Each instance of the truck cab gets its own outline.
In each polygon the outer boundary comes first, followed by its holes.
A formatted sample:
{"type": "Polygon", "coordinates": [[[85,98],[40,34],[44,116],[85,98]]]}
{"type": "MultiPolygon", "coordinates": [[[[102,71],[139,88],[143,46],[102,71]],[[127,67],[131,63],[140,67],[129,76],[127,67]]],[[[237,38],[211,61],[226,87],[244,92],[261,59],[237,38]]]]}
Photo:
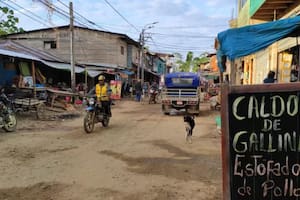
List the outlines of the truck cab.
{"type": "Polygon", "coordinates": [[[165,114],[169,114],[171,109],[179,110],[184,109],[187,113],[192,114],[199,115],[200,91],[201,93],[200,86],[200,77],[196,73],[186,72],[175,72],[171,73],[165,75],[164,80],[164,86],[161,91],[162,103],[162,112],[165,114]]]}

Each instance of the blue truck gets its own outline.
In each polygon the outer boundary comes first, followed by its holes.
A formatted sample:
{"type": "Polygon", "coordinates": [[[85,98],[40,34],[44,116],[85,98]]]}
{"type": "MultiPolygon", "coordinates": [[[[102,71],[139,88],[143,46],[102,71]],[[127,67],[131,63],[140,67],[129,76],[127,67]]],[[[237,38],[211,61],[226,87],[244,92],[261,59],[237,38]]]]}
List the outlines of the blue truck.
{"type": "Polygon", "coordinates": [[[200,85],[200,78],[198,74],[189,72],[176,72],[170,73],[165,75],[164,80],[164,85],[161,92],[162,104],[162,112],[165,114],[169,114],[172,109],[180,110],[185,108],[186,113],[198,115],[200,110],[199,106],[200,102],[200,92],[201,94],[200,85]]]}

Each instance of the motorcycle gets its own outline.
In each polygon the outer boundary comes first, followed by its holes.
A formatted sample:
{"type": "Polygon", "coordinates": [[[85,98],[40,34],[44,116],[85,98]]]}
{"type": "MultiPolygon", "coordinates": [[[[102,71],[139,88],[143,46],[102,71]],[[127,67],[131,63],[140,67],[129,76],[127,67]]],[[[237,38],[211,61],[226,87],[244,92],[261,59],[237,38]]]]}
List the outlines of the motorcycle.
{"type": "Polygon", "coordinates": [[[151,88],[149,92],[150,95],[149,100],[149,104],[153,103],[152,102],[156,104],[156,97],[158,93],[158,90],[153,88],[151,88]]]}
{"type": "Polygon", "coordinates": [[[8,98],[4,92],[4,89],[1,89],[0,94],[0,128],[1,128],[7,132],[14,132],[16,129],[17,124],[17,120],[14,112],[13,105],[12,101],[8,98]]]}
{"type": "Polygon", "coordinates": [[[103,128],[104,127],[107,127],[109,124],[110,118],[105,112],[104,108],[101,103],[95,100],[95,97],[91,97],[86,100],[86,106],[87,104],[86,110],[86,114],[84,118],[84,129],[86,133],[91,133],[94,129],[95,123],[102,123],[103,128]]]}

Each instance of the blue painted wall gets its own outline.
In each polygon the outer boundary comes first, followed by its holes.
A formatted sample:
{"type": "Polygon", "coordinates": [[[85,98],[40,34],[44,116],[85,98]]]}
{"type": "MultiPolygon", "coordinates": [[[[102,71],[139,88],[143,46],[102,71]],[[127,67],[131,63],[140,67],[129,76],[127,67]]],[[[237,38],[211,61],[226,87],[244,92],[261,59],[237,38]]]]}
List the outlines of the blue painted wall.
{"type": "Polygon", "coordinates": [[[0,85],[3,86],[11,86],[12,82],[12,80],[16,75],[17,74],[15,70],[6,70],[4,67],[4,63],[3,59],[0,59],[0,85]]]}
{"type": "Polygon", "coordinates": [[[157,59],[156,57],[155,62],[155,63],[157,67],[157,73],[160,74],[164,74],[165,73],[166,65],[165,61],[160,60],[162,59],[157,59]]]}
{"type": "Polygon", "coordinates": [[[130,70],[132,67],[132,59],[133,61],[132,56],[132,50],[133,52],[132,48],[133,49],[131,45],[127,45],[127,66],[130,70]]]}

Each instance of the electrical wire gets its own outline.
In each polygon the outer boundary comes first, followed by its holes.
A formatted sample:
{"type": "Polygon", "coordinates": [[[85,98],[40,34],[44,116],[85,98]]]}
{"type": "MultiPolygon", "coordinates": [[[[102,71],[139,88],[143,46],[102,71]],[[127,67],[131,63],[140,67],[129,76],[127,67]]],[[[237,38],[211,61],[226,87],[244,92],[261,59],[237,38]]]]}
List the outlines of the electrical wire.
{"type": "MultiPolygon", "coordinates": [[[[179,47],[180,49],[180,47],[185,48],[197,48],[200,46],[186,46],[178,44],[169,44],[156,42],[157,45],[166,46],[173,47],[177,47],[175,48],[179,47]]],[[[150,41],[147,43],[152,43],[150,41]]]]}
{"type": "MultiPolygon", "coordinates": [[[[52,26],[50,24],[46,24],[44,21],[40,20],[40,17],[36,18],[34,18],[31,16],[22,11],[11,5],[6,2],[2,1],[1,3],[5,4],[5,5],[11,9],[16,11],[31,19],[32,20],[42,24],[49,28],[50,27],[52,26]]],[[[32,12],[17,4],[13,2],[11,3],[13,3],[20,8],[27,11],[28,12],[32,14],[33,14],[32,12]]]]}
{"type": "MultiPolygon", "coordinates": [[[[153,38],[151,36],[150,38],[152,42],[146,44],[153,45],[160,51],[164,49],[171,50],[175,50],[179,52],[185,52],[189,50],[196,52],[202,51],[198,49],[205,48],[206,47],[189,47],[180,45],[176,45],[160,43],[155,42],[153,38]]],[[[216,38],[212,36],[208,36],[188,35],[174,34],[154,33],[150,33],[148,34],[152,34],[156,37],[174,37],[195,38],[200,38],[198,39],[205,38],[216,38]]],[[[57,13],[65,19],[69,19],[68,13],[62,9],[54,5],[49,5],[49,2],[43,1],[44,0],[39,0],[39,3],[40,2],[57,13]]],[[[30,11],[24,8],[16,3],[9,0],[12,3],[16,6],[24,10],[32,15],[32,16],[29,15],[21,11],[19,11],[19,12],[33,20],[38,22],[48,27],[50,26],[44,22],[40,20],[40,16],[38,16],[30,11]]],[[[105,0],[105,2],[113,8],[127,23],[137,31],[139,30],[133,25],[112,6],[109,2],[105,0]]],[[[81,15],[77,12],[76,11],[76,15],[80,16],[83,19],[90,24],[94,25],[95,23],[89,20],[81,15]]],[[[14,10],[19,10],[14,7],[10,5],[7,3],[3,2],[4,4],[8,6],[14,10]]],[[[78,21],[76,19],[76,23],[86,26],[86,23],[82,23],[82,20],[78,21]]],[[[67,7],[68,6],[59,0],[58,0],[60,3],[67,7]]],[[[108,52],[104,55],[109,55],[112,53],[108,52]]],[[[183,27],[178,27],[174,26],[173,28],[181,28],[183,27]]],[[[104,29],[103,27],[99,26],[99,28],[104,29]]]]}
{"type": "MultiPolygon", "coordinates": [[[[103,30],[109,31],[107,30],[109,29],[106,29],[103,27],[88,19],[79,13],[80,12],[74,11],[74,14],[77,15],[86,21],[90,24],[95,26],[103,30]]],[[[69,6],[64,3],[60,0],[57,0],[58,2],[67,8],[69,8],[69,6]]]]}
{"type": "Polygon", "coordinates": [[[139,33],[140,31],[131,23],[116,9],[107,1],[109,0],[103,0],[122,18],[123,19],[132,27],[139,33]]]}
{"type": "Polygon", "coordinates": [[[152,32],[151,34],[152,34],[159,37],[160,36],[176,37],[192,38],[201,38],[205,39],[210,38],[215,38],[215,36],[203,35],[186,35],[176,34],[172,34],[156,33],[152,32]]]}
{"type": "MultiPolygon", "coordinates": [[[[60,18],[67,21],[68,22],[70,18],[69,15],[69,13],[64,10],[45,0],[44,1],[42,0],[38,0],[38,2],[42,3],[44,5],[51,10],[52,10],[59,14],[63,17],[65,18],[60,18]]],[[[74,22],[75,22],[80,25],[87,28],[88,26],[85,24],[75,19],[74,18],[74,22]]]]}

